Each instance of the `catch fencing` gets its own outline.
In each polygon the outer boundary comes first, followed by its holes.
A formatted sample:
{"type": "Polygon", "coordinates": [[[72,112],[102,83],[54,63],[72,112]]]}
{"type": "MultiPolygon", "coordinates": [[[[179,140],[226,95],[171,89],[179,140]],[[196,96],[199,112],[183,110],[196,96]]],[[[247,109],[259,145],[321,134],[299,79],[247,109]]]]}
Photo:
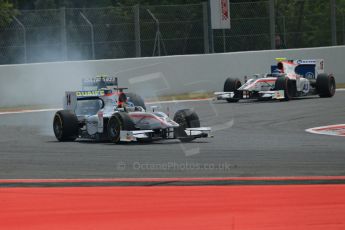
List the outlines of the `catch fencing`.
{"type": "Polygon", "coordinates": [[[24,10],[19,12],[8,25],[0,28],[0,64],[12,64],[57,61],[78,60],[107,59],[192,54],[232,52],[240,51],[297,48],[328,46],[345,44],[345,5],[342,0],[270,0],[230,4],[231,24],[231,29],[221,30],[211,30],[209,19],[209,11],[207,2],[199,4],[146,6],[142,5],[127,7],[85,8],[66,8],[47,10],[24,10]]]}

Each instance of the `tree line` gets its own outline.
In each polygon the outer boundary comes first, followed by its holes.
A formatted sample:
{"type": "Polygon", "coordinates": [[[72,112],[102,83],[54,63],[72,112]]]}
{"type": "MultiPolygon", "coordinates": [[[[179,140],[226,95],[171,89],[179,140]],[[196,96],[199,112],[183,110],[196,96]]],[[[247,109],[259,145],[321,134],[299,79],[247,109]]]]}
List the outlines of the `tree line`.
{"type": "MultiPolygon", "coordinates": [[[[87,0],[0,0],[0,35],[2,39],[0,47],[1,63],[16,63],[16,57],[23,57],[21,47],[8,51],[6,40],[13,42],[16,36],[11,35],[5,28],[11,24],[18,24],[14,21],[14,15],[21,20],[30,19],[35,13],[26,13],[37,10],[66,8],[67,28],[69,50],[76,50],[80,51],[76,57],[70,56],[68,60],[85,59],[90,58],[89,28],[84,26],[78,11],[83,11],[96,26],[95,41],[99,43],[96,48],[97,58],[118,58],[131,57],[135,55],[133,13],[131,6],[138,5],[142,6],[140,17],[141,43],[141,50],[142,56],[151,56],[155,37],[155,27],[151,17],[147,13],[145,9],[150,8],[155,15],[162,23],[161,30],[165,45],[168,51],[164,54],[170,55],[179,54],[195,54],[204,52],[203,23],[203,13],[201,7],[158,7],[164,5],[199,4],[208,0],[87,0]],[[110,8],[105,15],[102,10],[92,10],[96,8],[110,8]],[[74,18],[72,9],[77,9],[74,18]]],[[[276,34],[280,36],[285,48],[295,48],[325,46],[331,45],[331,15],[330,0],[275,0],[276,34]]],[[[224,31],[217,30],[213,31],[215,52],[227,52],[270,49],[270,29],[268,0],[230,0],[231,6],[231,29],[224,31]]],[[[35,32],[35,25],[29,23],[28,38],[28,46],[33,47],[27,52],[32,54],[32,62],[39,61],[39,53],[36,59],[34,53],[44,50],[35,48],[35,44],[42,45],[45,41],[47,46],[56,43],[61,43],[58,29],[41,33],[35,32]]],[[[345,8],[345,0],[337,0],[337,30],[338,44],[345,44],[344,22],[345,8]]],[[[47,23],[47,27],[53,28],[57,19],[49,16],[50,12],[35,14],[35,22],[47,23]],[[42,17],[47,17],[52,20],[50,24],[42,17]]],[[[22,38],[17,38],[17,46],[21,46],[22,38]]],[[[55,54],[61,51],[60,47],[56,46],[55,54]]]]}

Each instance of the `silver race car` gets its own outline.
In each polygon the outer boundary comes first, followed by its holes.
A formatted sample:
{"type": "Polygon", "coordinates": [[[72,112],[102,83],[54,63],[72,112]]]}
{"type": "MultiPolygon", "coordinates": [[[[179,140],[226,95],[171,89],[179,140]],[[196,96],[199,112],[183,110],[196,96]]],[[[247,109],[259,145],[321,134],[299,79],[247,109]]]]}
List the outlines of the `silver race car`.
{"type": "Polygon", "coordinates": [[[314,95],[318,95],[321,97],[333,97],[335,93],[336,87],[335,79],[333,75],[324,73],[324,60],[320,59],[316,60],[288,60],[284,58],[277,58],[277,64],[271,66],[271,73],[261,74],[255,74],[252,78],[248,79],[245,77],[243,86],[239,79],[227,78],[224,84],[224,92],[215,92],[216,98],[219,100],[226,100],[229,102],[237,102],[242,99],[250,99],[267,100],[272,99],[285,100],[289,100],[293,98],[314,95]]]}
{"type": "Polygon", "coordinates": [[[114,143],[138,141],[146,142],[165,139],[178,139],[184,142],[188,142],[198,138],[206,138],[210,136],[211,128],[207,127],[200,127],[200,122],[197,114],[192,109],[185,109],[177,111],[172,119],[163,112],[157,111],[153,107],[152,112],[147,112],[143,99],[139,96],[133,93],[124,93],[125,88],[119,88],[117,82],[117,78],[105,77],[100,77],[89,80],[83,81],[83,91],[65,92],[64,109],[56,112],[53,122],[53,128],[56,138],[60,141],[73,141],[79,138],[95,139],[99,141],[109,141],[114,143]]]}

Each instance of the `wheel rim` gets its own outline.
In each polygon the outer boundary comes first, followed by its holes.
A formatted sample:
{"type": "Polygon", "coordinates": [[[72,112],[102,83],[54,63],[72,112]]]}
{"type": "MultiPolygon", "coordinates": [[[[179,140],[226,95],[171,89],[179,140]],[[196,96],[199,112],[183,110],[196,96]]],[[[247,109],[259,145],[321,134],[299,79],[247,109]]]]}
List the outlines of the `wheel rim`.
{"type": "Polygon", "coordinates": [[[184,128],[188,126],[186,119],[185,119],[182,117],[178,117],[176,120],[176,122],[181,126],[179,127],[184,128]]]}
{"type": "Polygon", "coordinates": [[[110,124],[109,130],[110,134],[110,138],[116,142],[119,141],[120,134],[121,128],[121,126],[118,121],[117,123],[116,120],[113,118],[110,124]]]}
{"type": "Polygon", "coordinates": [[[57,138],[61,138],[63,133],[63,124],[60,116],[58,115],[57,114],[54,118],[54,123],[53,125],[54,133],[57,138]]]}

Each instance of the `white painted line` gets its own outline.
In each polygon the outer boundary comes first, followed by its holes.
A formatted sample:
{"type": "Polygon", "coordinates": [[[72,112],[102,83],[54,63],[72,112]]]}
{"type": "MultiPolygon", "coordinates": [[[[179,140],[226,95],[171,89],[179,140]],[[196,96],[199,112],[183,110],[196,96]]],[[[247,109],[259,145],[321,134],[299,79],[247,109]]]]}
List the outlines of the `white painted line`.
{"type": "Polygon", "coordinates": [[[42,109],[30,110],[26,110],[12,111],[0,112],[0,115],[18,114],[27,113],[45,112],[54,111],[60,110],[60,108],[52,108],[50,109],[42,109]]]}

